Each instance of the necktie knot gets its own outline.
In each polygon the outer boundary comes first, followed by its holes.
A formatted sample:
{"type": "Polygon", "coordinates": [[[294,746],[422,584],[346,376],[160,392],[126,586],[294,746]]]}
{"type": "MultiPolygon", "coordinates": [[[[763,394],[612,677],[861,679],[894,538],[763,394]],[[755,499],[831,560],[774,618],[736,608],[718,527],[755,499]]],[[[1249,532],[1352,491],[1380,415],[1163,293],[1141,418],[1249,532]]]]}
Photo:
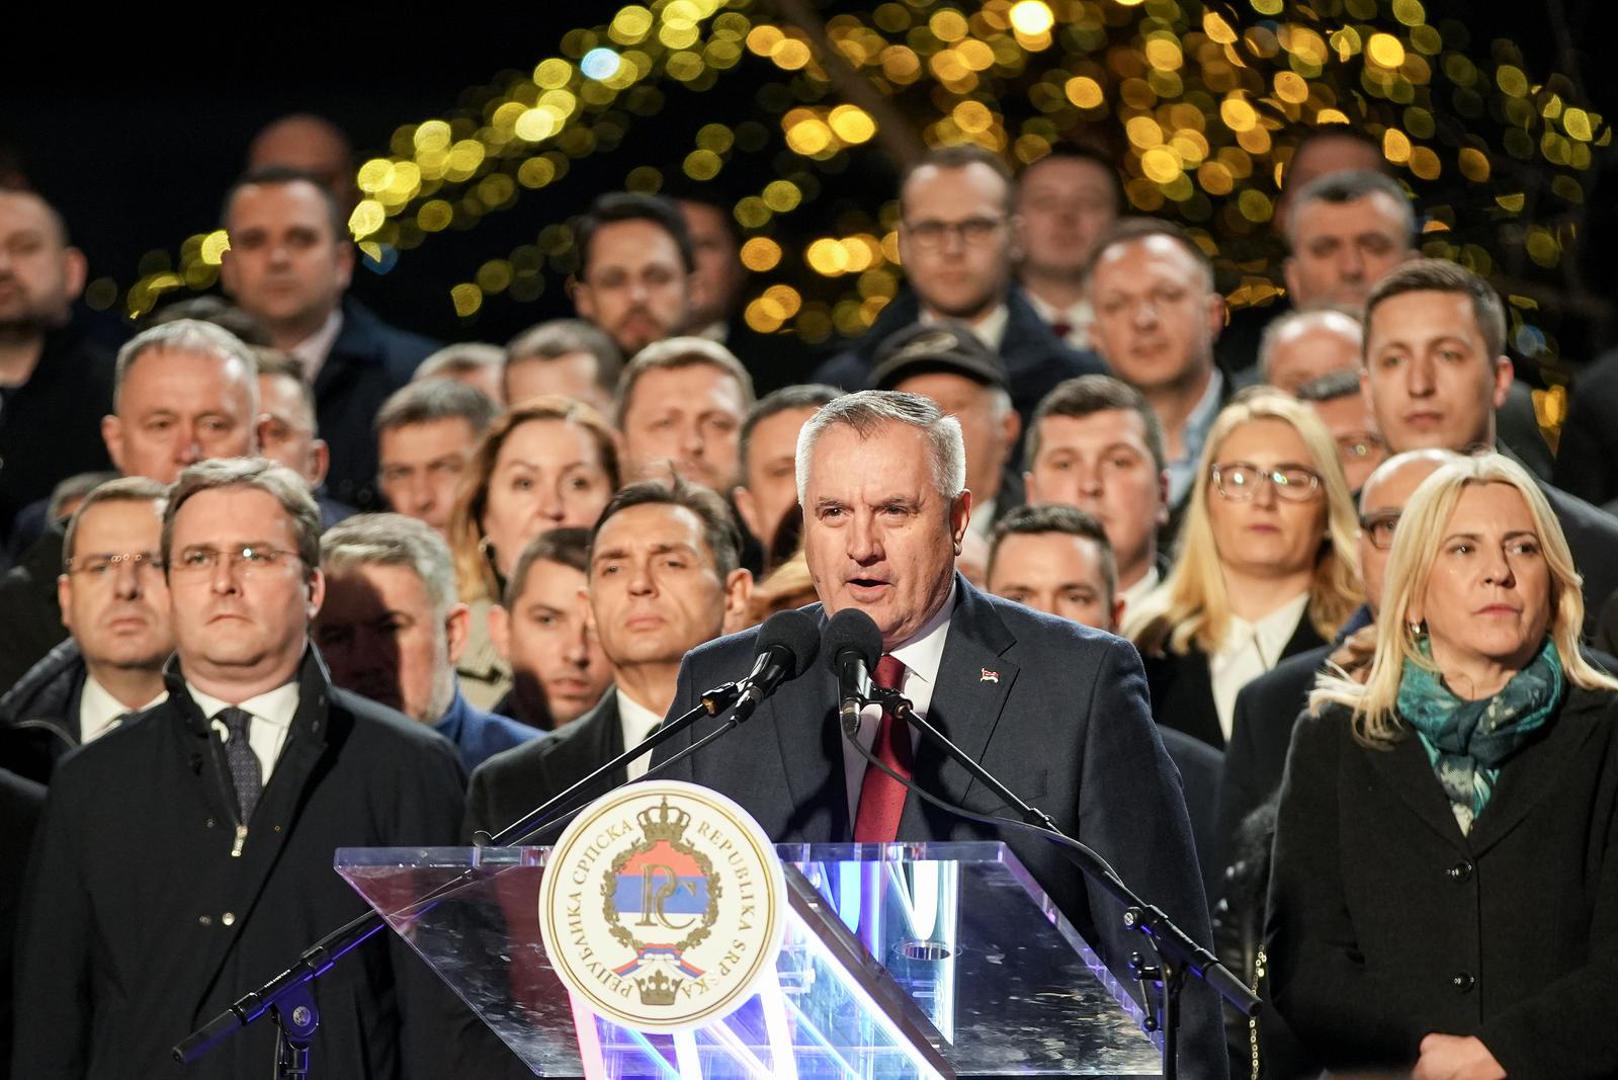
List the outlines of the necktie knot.
{"type": "Polygon", "coordinates": [[[216,715],[215,719],[224,725],[229,735],[229,742],[247,738],[252,718],[251,714],[238,708],[228,707],[223,709],[216,715]]]}
{"type": "Polygon", "coordinates": [[[905,670],[905,665],[895,657],[890,654],[883,654],[879,660],[873,678],[875,685],[885,689],[896,690],[901,687],[905,670]]]}

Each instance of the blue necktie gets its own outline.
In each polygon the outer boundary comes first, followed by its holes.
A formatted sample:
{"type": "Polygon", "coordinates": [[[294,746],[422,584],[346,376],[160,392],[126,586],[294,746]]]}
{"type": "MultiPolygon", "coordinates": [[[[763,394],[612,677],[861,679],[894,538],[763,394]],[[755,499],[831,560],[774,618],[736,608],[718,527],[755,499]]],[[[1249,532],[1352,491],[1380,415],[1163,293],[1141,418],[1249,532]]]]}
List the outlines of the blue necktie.
{"type": "Polygon", "coordinates": [[[260,763],[249,742],[249,731],[252,715],[240,709],[231,707],[220,711],[214,719],[226,727],[228,734],[224,748],[236,794],[241,824],[245,826],[250,820],[262,789],[262,776],[260,763]]]}

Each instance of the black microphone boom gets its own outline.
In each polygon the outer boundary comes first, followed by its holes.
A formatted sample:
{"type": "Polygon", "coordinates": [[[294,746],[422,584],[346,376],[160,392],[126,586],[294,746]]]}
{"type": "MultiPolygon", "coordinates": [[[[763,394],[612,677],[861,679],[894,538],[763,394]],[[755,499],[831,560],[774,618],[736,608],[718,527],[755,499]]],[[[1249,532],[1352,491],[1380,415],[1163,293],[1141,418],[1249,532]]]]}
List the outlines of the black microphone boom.
{"type": "Polygon", "coordinates": [[[845,608],[831,617],[825,630],[824,647],[829,661],[838,678],[839,690],[839,711],[844,732],[851,737],[858,731],[860,710],[871,697],[871,673],[875,668],[882,651],[882,635],[874,621],[864,612],[855,608],[845,608]]]}

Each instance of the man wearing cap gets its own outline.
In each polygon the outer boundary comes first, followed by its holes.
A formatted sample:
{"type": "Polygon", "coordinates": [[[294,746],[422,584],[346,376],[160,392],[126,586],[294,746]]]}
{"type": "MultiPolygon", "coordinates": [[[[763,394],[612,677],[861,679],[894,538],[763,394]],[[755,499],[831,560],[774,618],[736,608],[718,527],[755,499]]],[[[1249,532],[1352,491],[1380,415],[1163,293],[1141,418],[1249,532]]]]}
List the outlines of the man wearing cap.
{"type": "Polygon", "coordinates": [[[966,450],[967,487],[975,496],[968,529],[986,540],[996,522],[1024,502],[1021,477],[1007,468],[1021,433],[1021,419],[1012,404],[1004,363],[970,331],[953,324],[915,325],[890,336],[877,353],[871,388],[904,391],[925,397],[959,421],[966,450]]]}

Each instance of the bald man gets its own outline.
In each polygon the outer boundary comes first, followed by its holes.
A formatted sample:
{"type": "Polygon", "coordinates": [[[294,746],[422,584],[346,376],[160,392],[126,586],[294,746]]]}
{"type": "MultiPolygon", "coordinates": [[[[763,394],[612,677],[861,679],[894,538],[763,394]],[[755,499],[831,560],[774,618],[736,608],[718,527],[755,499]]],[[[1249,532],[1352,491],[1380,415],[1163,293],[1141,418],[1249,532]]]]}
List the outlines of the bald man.
{"type": "Polygon", "coordinates": [[[292,169],[309,174],[329,190],[345,215],[351,212],[359,197],[355,183],[356,170],[353,148],[346,134],[333,122],[317,115],[298,113],[284,116],[270,122],[254,136],[249,146],[245,171],[252,172],[271,167],[292,169]]]}

